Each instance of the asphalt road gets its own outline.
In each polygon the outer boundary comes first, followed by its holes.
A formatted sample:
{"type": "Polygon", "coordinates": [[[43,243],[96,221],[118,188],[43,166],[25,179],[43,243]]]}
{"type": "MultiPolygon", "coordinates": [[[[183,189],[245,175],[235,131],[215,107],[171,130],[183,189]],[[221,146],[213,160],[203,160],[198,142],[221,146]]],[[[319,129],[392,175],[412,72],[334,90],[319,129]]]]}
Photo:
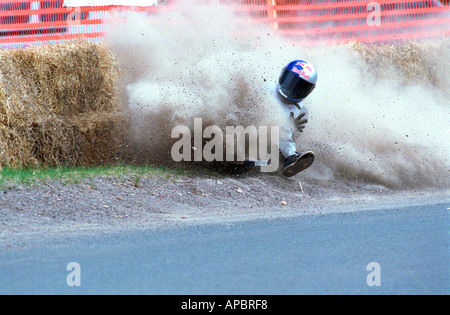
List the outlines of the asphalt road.
{"type": "Polygon", "coordinates": [[[71,239],[37,244],[25,249],[0,250],[0,294],[208,294],[232,295],[299,294],[450,294],[449,235],[449,203],[422,206],[296,217],[287,219],[261,220],[228,224],[195,226],[154,231],[147,231],[90,237],[78,237],[71,239]],[[69,277],[69,280],[80,280],[80,286],[68,286],[67,278],[72,271],[81,277],[69,277]],[[380,286],[368,286],[367,277],[379,281],[380,286]],[[80,268],[67,270],[69,262],[76,262],[80,268]],[[367,265],[374,261],[380,268],[367,270],[367,265]]]}

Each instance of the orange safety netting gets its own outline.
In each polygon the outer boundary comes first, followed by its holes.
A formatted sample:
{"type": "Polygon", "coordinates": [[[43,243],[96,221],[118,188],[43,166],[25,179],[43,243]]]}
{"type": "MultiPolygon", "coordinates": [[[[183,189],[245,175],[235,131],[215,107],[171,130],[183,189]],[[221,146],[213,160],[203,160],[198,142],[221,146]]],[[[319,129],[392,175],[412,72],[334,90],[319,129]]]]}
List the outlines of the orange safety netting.
{"type": "MultiPolygon", "coordinates": [[[[413,38],[449,35],[450,18],[449,1],[427,0],[386,0],[382,1],[350,0],[221,0],[222,3],[229,5],[244,18],[253,22],[270,24],[277,33],[300,39],[307,39],[313,42],[344,42],[349,40],[364,41],[389,41],[413,38]]],[[[138,10],[158,14],[158,10],[176,9],[171,0],[166,0],[155,6],[128,7],[109,5],[90,7],[65,7],[63,0],[46,0],[42,1],[22,0],[0,0],[0,47],[22,47],[34,43],[46,43],[82,37],[97,39],[104,37],[106,19],[112,10],[138,10]]],[[[142,0],[142,4],[154,2],[142,0]]]]}

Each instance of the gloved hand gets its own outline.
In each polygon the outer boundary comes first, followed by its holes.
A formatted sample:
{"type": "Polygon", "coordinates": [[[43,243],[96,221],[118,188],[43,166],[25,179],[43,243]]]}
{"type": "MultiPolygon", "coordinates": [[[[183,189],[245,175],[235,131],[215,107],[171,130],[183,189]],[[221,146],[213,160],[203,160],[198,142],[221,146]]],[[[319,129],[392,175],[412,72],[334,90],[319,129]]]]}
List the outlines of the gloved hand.
{"type": "Polygon", "coordinates": [[[290,115],[293,120],[295,127],[300,131],[298,132],[303,132],[303,130],[305,127],[305,125],[308,121],[306,117],[305,118],[306,114],[307,113],[303,112],[302,113],[301,112],[297,118],[294,118],[294,114],[292,112],[290,115]]]}

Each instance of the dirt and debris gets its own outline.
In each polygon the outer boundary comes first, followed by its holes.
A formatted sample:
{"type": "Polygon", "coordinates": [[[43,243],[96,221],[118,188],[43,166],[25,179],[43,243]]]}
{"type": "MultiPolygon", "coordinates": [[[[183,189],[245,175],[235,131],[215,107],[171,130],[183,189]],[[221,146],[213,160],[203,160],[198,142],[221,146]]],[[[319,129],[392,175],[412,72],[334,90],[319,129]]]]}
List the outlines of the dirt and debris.
{"type": "Polygon", "coordinates": [[[82,179],[77,183],[71,183],[64,180],[50,180],[36,182],[30,185],[16,184],[0,190],[0,245],[4,247],[27,244],[28,241],[53,237],[121,231],[134,231],[140,229],[154,229],[213,223],[235,222],[243,220],[262,219],[268,220],[302,215],[323,214],[332,212],[364,210],[382,202],[391,203],[399,201],[399,207],[438,196],[448,196],[448,191],[436,192],[393,191],[379,185],[362,184],[361,182],[343,182],[302,179],[302,189],[300,189],[297,178],[286,178],[273,174],[257,174],[234,176],[206,175],[192,176],[178,176],[176,179],[150,175],[141,177],[137,186],[135,176],[99,176],[82,179]]]}

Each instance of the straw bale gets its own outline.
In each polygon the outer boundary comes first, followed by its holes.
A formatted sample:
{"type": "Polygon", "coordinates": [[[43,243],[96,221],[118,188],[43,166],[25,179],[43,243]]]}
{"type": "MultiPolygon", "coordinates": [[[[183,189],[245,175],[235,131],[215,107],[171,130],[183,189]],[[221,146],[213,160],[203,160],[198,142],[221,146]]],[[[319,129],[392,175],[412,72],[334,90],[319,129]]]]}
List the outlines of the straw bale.
{"type": "Polygon", "coordinates": [[[5,112],[14,119],[25,119],[29,116],[56,114],[66,116],[74,115],[91,111],[102,111],[113,110],[117,109],[116,94],[116,84],[118,76],[116,59],[106,45],[102,43],[92,43],[81,40],[54,45],[46,45],[14,50],[4,50],[0,52],[0,88],[2,92],[0,96],[0,106],[4,107],[1,111],[5,112]]]}
{"type": "Polygon", "coordinates": [[[399,73],[398,78],[406,85],[418,82],[423,83],[427,83],[446,92],[449,82],[449,77],[446,60],[450,51],[450,38],[446,37],[438,40],[421,42],[412,40],[403,43],[389,44],[367,44],[355,42],[350,44],[350,48],[359,54],[359,55],[367,65],[370,73],[375,75],[379,79],[385,78],[390,76],[394,73],[399,73]]]}
{"type": "Polygon", "coordinates": [[[62,117],[55,115],[44,117],[40,117],[31,122],[22,125],[16,128],[16,134],[19,135],[10,142],[15,145],[23,141],[27,142],[26,150],[27,154],[37,161],[40,166],[68,166],[95,165],[113,163],[120,159],[125,142],[128,124],[126,116],[121,113],[98,112],[91,115],[81,115],[78,117],[62,117]]]}

